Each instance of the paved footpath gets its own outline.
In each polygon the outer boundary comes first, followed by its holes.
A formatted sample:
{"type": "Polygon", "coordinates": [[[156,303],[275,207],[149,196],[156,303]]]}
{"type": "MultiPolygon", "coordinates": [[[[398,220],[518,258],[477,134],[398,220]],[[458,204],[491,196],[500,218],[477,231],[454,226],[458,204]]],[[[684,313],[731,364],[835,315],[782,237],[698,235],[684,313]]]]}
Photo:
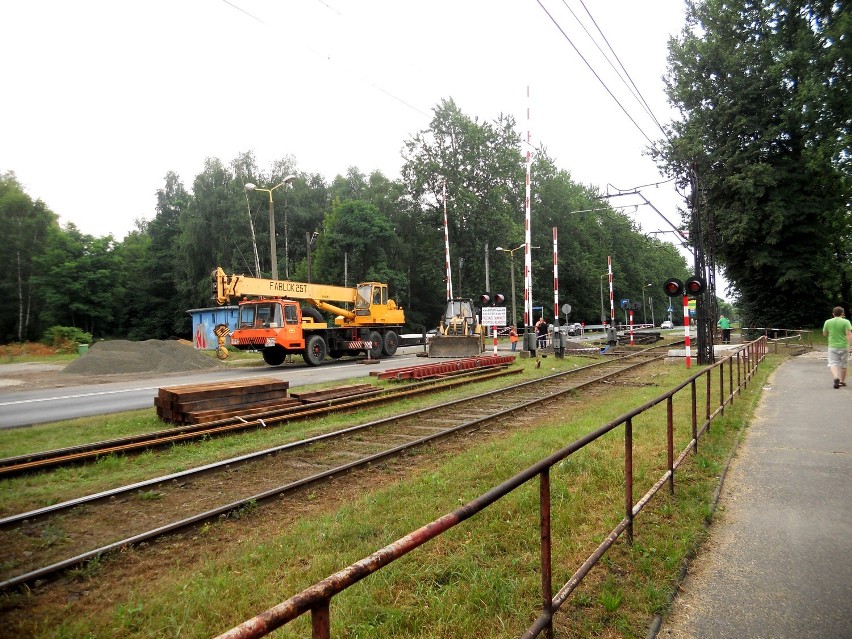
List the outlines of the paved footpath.
{"type": "Polygon", "coordinates": [[[824,352],[813,352],[788,361],[775,372],[767,386],[754,422],[747,430],[727,476],[708,542],[701,549],[657,636],[661,639],[852,639],[852,385],[834,390],[824,352]]]}

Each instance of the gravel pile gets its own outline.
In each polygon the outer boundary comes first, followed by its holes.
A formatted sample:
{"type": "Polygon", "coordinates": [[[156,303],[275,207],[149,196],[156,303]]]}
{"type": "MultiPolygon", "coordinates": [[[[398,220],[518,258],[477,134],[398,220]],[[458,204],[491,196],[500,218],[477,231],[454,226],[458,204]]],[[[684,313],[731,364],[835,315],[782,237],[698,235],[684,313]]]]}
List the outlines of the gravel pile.
{"type": "Polygon", "coordinates": [[[101,375],[143,373],[168,373],[221,368],[221,364],[216,360],[198,351],[190,343],[174,340],[165,341],[155,340],[136,342],[124,340],[100,341],[91,346],[88,352],[66,366],[61,373],[80,375],[84,374],[101,375]]]}

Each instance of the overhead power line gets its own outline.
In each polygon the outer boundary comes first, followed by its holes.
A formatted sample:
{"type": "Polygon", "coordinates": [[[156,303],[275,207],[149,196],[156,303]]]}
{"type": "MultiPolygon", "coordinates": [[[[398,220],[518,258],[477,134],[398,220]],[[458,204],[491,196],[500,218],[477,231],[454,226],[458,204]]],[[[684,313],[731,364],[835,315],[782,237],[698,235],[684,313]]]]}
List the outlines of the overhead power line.
{"type": "Polygon", "coordinates": [[[562,35],[564,39],[568,42],[605,90],[642,135],[649,143],[652,147],[656,147],[655,143],[628,111],[618,98],[614,94],[592,65],[580,51],[556,19],[543,4],[541,0],[537,0],[540,7],[550,19],[562,35]]]}
{"type": "MultiPolygon", "coordinates": [[[[397,102],[421,115],[429,117],[430,114],[413,105],[406,100],[366,77],[358,71],[341,63],[335,59],[329,54],[321,52],[301,42],[301,45],[315,55],[327,62],[340,67],[351,77],[356,77],[362,82],[368,85],[377,91],[384,94],[397,102]]],[[[229,0],[222,0],[224,3],[266,26],[269,26],[267,22],[242,8],[229,0]]],[[[341,15],[339,11],[330,7],[327,3],[321,2],[325,7],[341,15]]]]}
{"type": "Polygon", "coordinates": [[[624,65],[594,18],[586,6],[584,0],[579,0],[582,6],[612,53],[621,68],[635,90],[634,95],[641,104],[646,112],[651,118],[666,138],[668,140],[669,136],[658,120],[650,106],[645,99],[638,87],[635,83],[624,65]]]}

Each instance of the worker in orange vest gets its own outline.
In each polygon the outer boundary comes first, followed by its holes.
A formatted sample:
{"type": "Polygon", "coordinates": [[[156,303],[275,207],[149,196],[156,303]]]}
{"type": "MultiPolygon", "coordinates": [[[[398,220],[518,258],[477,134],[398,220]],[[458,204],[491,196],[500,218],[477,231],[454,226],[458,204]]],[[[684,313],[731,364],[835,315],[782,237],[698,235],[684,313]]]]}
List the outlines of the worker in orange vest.
{"type": "Polygon", "coordinates": [[[509,337],[511,345],[511,351],[515,352],[518,340],[518,334],[514,325],[510,325],[509,337]]]}

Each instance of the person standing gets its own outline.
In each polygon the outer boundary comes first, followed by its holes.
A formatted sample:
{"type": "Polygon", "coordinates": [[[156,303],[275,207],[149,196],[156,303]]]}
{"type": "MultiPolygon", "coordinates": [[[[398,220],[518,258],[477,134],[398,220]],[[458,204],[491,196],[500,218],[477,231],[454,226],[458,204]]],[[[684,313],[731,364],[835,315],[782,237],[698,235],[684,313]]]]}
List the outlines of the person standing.
{"type": "Polygon", "coordinates": [[[722,313],[716,325],[721,329],[722,337],[722,344],[729,344],[731,336],[731,324],[729,319],[722,313]]]}
{"type": "Polygon", "coordinates": [[[515,353],[518,340],[518,334],[515,325],[510,325],[509,337],[511,345],[511,351],[515,353]]]}
{"type": "Polygon", "coordinates": [[[842,386],[846,387],[846,380],[849,356],[849,352],[852,348],[852,324],[844,315],[844,309],[838,306],[833,309],[832,318],[825,321],[822,333],[828,337],[828,366],[833,376],[833,387],[837,389],[842,386]]]}
{"type": "Polygon", "coordinates": [[[548,326],[543,317],[543,316],[536,322],[535,327],[537,335],[537,342],[538,348],[546,348],[548,326]]]}

